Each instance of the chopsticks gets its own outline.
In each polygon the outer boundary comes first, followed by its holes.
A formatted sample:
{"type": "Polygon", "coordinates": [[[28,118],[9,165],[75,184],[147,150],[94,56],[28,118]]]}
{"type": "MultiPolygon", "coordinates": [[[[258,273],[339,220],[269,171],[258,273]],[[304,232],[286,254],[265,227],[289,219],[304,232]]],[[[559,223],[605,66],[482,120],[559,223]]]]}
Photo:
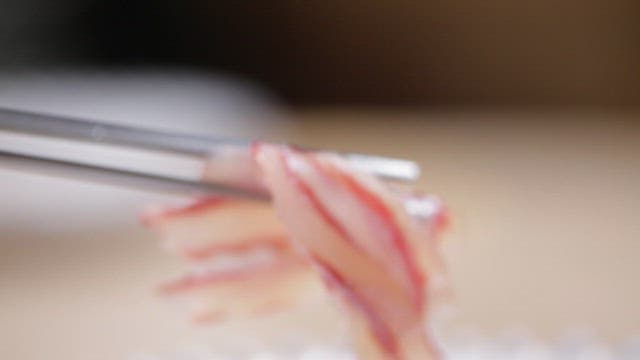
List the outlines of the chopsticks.
{"type": "Polygon", "coordinates": [[[0,108],[0,130],[65,139],[82,141],[97,144],[105,144],[130,147],[186,155],[202,157],[209,155],[215,148],[223,145],[250,146],[250,141],[246,140],[204,137],[191,135],[169,133],[160,131],[115,125],[92,121],[0,108]]]}
{"type": "Polygon", "coordinates": [[[0,164],[5,167],[22,171],[56,176],[66,178],[87,180],[93,182],[161,193],[196,196],[226,196],[237,197],[254,200],[269,200],[269,195],[248,189],[241,189],[228,186],[178,178],[114,168],[55,159],[17,153],[12,151],[0,150],[0,164]]]}
{"type": "MultiPolygon", "coordinates": [[[[37,137],[86,143],[92,145],[105,145],[119,148],[134,149],[190,157],[204,161],[229,148],[249,149],[252,140],[208,137],[194,135],[171,133],[155,130],[108,124],[100,122],[8,109],[0,108],[0,131],[37,137]]],[[[198,178],[187,179],[164,174],[154,174],[143,170],[121,169],[111,166],[82,162],[40,154],[34,154],[27,149],[9,150],[0,148],[0,164],[16,169],[74,178],[78,178],[118,185],[156,191],[192,194],[205,194],[226,195],[264,200],[268,200],[268,195],[249,189],[222,184],[213,184],[198,178]]],[[[415,181],[419,175],[419,167],[414,162],[407,160],[352,153],[340,153],[355,167],[390,180],[403,181],[415,181]]]]}

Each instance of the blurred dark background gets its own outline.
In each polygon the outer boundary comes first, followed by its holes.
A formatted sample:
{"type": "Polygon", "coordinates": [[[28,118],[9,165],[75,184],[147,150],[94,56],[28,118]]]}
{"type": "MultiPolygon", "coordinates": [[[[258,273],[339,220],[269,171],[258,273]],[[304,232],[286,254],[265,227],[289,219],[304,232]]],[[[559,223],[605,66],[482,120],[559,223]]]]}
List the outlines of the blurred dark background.
{"type": "Polygon", "coordinates": [[[498,106],[559,106],[626,107],[640,104],[640,3],[636,0],[562,0],[510,1],[504,0],[398,1],[290,1],[132,0],[0,0],[0,71],[11,72],[16,68],[174,66],[239,75],[259,82],[293,105],[327,105],[498,106]]]}

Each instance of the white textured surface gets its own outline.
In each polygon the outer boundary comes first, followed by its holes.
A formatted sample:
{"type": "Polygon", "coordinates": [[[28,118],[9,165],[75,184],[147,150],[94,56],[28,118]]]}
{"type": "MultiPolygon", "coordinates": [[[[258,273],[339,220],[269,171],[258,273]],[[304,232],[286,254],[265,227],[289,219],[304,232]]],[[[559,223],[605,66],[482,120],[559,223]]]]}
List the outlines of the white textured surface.
{"type": "MultiPolygon", "coordinates": [[[[607,345],[596,337],[585,333],[572,333],[554,341],[544,342],[524,334],[513,332],[507,333],[500,337],[491,339],[475,335],[460,333],[447,339],[443,339],[445,345],[444,352],[446,359],[457,360],[631,360],[640,359],[640,337],[632,338],[614,345],[607,345]]],[[[323,347],[309,348],[298,353],[259,352],[253,355],[239,356],[228,356],[217,354],[205,345],[183,348],[170,355],[134,354],[127,360],[238,360],[356,360],[355,355],[346,349],[323,347]]]]}

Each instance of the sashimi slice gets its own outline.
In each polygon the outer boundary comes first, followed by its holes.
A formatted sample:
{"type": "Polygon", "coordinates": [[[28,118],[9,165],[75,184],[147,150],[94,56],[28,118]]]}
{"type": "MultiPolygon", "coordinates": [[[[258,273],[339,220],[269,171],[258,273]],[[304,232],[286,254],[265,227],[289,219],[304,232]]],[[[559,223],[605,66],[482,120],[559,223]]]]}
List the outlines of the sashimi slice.
{"type": "Polygon", "coordinates": [[[151,208],[142,215],[142,222],[158,235],[162,240],[165,248],[186,257],[195,259],[214,255],[218,252],[232,250],[235,246],[240,250],[247,246],[271,243],[275,247],[289,247],[289,243],[285,238],[285,231],[272,208],[267,204],[254,201],[244,201],[220,197],[199,199],[185,206],[175,207],[159,207],[151,208]]]}
{"type": "Polygon", "coordinates": [[[403,360],[439,358],[439,351],[427,328],[434,300],[446,292],[445,271],[439,252],[439,236],[448,221],[445,209],[439,199],[392,186],[373,176],[354,171],[345,160],[335,154],[304,151],[286,146],[256,143],[250,151],[233,149],[212,158],[202,178],[219,183],[230,183],[270,194],[273,201],[269,203],[223,198],[201,199],[185,206],[152,208],[142,216],[143,223],[156,233],[167,249],[185,261],[187,269],[186,275],[160,286],[160,293],[186,299],[190,306],[193,320],[200,323],[213,323],[288,310],[316,298],[322,298],[327,289],[350,320],[359,357],[366,360],[386,359],[403,360]]]}
{"type": "Polygon", "coordinates": [[[272,194],[274,205],[292,240],[302,245],[327,286],[344,304],[352,317],[362,359],[429,359],[438,357],[438,353],[425,328],[429,308],[427,295],[429,263],[421,259],[421,255],[429,251],[429,234],[407,211],[401,197],[374,177],[350,173],[339,158],[330,155],[303,153],[283,146],[263,145],[256,152],[256,158],[262,169],[265,183],[272,194]]]}
{"type": "Polygon", "coordinates": [[[187,263],[186,274],[161,286],[160,294],[183,298],[190,309],[192,319],[199,323],[211,323],[257,316],[290,309],[309,296],[321,295],[321,289],[310,267],[309,261],[294,250],[272,208],[268,204],[224,198],[201,199],[182,207],[152,208],[142,216],[143,223],[156,233],[167,249],[176,254],[187,263]]]}

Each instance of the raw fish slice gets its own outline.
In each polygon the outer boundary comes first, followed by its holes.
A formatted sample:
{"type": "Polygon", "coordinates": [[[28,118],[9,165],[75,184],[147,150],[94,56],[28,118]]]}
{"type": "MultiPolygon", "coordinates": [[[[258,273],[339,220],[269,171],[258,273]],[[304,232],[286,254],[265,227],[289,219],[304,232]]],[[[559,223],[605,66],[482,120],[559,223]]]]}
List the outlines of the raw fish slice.
{"type": "Polygon", "coordinates": [[[151,208],[142,215],[142,222],[158,235],[167,249],[181,255],[195,260],[213,256],[219,252],[238,251],[255,246],[268,246],[285,249],[290,246],[285,236],[285,230],[277,218],[272,208],[267,204],[251,201],[245,201],[226,198],[208,198],[197,200],[187,206],[175,207],[151,208]]]}
{"type": "Polygon", "coordinates": [[[160,286],[160,292],[165,295],[178,296],[186,301],[195,322],[210,323],[261,315],[287,310],[301,302],[303,297],[322,295],[320,286],[306,259],[295,252],[273,210],[268,204],[224,198],[207,198],[182,207],[168,207],[151,209],[142,216],[143,223],[158,235],[168,249],[185,260],[187,264],[186,275],[160,286]]]}
{"type": "Polygon", "coordinates": [[[256,158],[264,173],[264,182],[271,192],[275,206],[291,238],[303,247],[327,286],[346,307],[353,321],[362,359],[427,359],[439,357],[436,348],[427,336],[425,325],[428,314],[427,288],[430,262],[421,259],[429,250],[430,232],[407,212],[403,198],[376,178],[350,173],[340,159],[329,155],[304,153],[283,146],[261,145],[256,152],[256,158]]]}

